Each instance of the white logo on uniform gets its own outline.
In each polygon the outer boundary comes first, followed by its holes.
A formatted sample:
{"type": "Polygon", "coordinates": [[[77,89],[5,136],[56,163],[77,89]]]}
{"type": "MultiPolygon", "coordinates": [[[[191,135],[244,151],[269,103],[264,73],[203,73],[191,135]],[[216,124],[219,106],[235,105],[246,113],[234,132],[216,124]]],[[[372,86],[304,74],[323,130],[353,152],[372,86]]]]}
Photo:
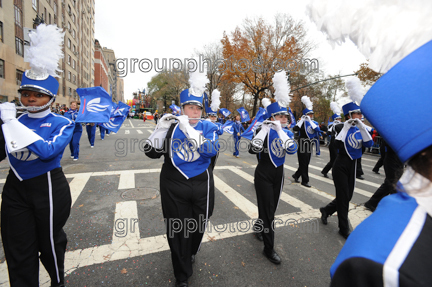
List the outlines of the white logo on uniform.
{"type": "Polygon", "coordinates": [[[51,123],[45,123],[41,124],[40,128],[41,127],[51,127],[51,123]]]}
{"type": "Polygon", "coordinates": [[[314,131],[311,126],[309,126],[307,127],[307,131],[309,134],[313,134],[314,132],[314,131]]]}
{"type": "Polygon", "coordinates": [[[200,154],[193,149],[196,147],[191,147],[192,144],[187,140],[186,141],[182,143],[179,149],[175,150],[176,153],[180,159],[186,162],[192,162],[197,160],[200,156],[200,154]]]}
{"type": "Polygon", "coordinates": [[[358,140],[355,136],[355,135],[360,132],[358,131],[348,136],[348,143],[352,148],[356,149],[360,149],[362,145],[361,144],[362,140],[358,140]]]}
{"type": "Polygon", "coordinates": [[[101,112],[107,110],[107,109],[109,105],[100,105],[101,98],[96,98],[94,99],[89,101],[87,105],[87,110],[90,112],[101,112]]]}
{"type": "Polygon", "coordinates": [[[274,155],[279,158],[283,158],[285,155],[285,151],[284,149],[282,140],[278,138],[276,138],[272,141],[271,146],[271,150],[274,155]]]}

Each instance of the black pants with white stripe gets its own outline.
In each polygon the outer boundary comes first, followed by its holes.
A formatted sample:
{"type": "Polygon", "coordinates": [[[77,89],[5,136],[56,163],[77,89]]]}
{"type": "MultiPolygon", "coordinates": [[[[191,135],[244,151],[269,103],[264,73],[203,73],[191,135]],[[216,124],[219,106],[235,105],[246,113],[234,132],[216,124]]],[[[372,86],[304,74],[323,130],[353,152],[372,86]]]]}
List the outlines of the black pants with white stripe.
{"type": "Polygon", "coordinates": [[[282,165],[276,168],[269,162],[265,161],[260,161],[255,171],[254,182],[257,198],[259,215],[259,219],[254,225],[254,230],[262,233],[264,244],[264,250],[268,253],[274,249],[274,222],[275,214],[283,187],[284,181],[284,166],[282,165]]]}
{"type": "Polygon", "coordinates": [[[332,215],[333,213],[337,211],[338,218],[339,224],[339,229],[343,232],[349,232],[349,223],[348,219],[349,203],[352,198],[355,186],[356,176],[357,160],[351,160],[349,157],[339,154],[334,163],[333,168],[332,174],[335,187],[336,191],[336,198],[325,207],[325,210],[328,215],[332,215]]]}
{"type": "Polygon", "coordinates": [[[298,168],[294,175],[298,179],[301,175],[301,182],[304,183],[309,183],[308,168],[311,159],[312,147],[312,141],[308,139],[303,138],[299,138],[299,148],[297,154],[299,167],[298,168]]]}
{"type": "Polygon", "coordinates": [[[160,187],[162,207],[164,217],[167,229],[167,237],[171,252],[171,255],[175,278],[179,281],[185,281],[193,274],[191,256],[198,252],[206,227],[206,221],[212,214],[214,206],[214,186],[212,170],[210,168],[201,174],[187,180],[170,162],[165,162],[162,168],[160,178],[160,187]]]}
{"type": "Polygon", "coordinates": [[[63,228],[69,216],[71,207],[71,195],[68,183],[61,168],[56,168],[49,172],[31,179],[20,181],[11,170],[3,188],[1,210],[1,233],[5,255],[8,266],[10,286],[39,286],[39,257],[51,278],[51,286],[58,286],[64,283],[64,261],[67,239],[63,228]]]}

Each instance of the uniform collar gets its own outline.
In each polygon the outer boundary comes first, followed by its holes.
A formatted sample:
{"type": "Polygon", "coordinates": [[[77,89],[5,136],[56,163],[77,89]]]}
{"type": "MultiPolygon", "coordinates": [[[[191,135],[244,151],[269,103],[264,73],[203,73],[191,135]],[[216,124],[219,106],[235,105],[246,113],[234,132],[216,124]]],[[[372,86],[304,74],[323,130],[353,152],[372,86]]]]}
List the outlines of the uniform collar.
{"type": "Polygon", "coordinates": [[[432,182],[428,179],[424,177],[420,174],[416,172],[410,167],[408,166],[401,178],[399,180],[408,194],[416,199],[417,203],[425,209],[430,216],[432,216],[432,182]]]}
{"type": "Polygon", "coordinates": [[[35,113],[28,113],[28,117],[31,118],[41,118],[45,117],[49,114],[51,113],[50,109],[48,109],[46,110],[41,112],[35,113]]]}

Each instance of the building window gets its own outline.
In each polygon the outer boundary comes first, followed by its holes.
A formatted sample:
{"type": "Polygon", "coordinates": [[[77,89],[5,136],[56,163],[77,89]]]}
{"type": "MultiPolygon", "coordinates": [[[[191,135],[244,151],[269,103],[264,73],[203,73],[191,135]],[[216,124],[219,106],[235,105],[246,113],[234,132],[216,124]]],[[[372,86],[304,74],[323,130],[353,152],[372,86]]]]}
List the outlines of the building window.
{"type": "Polygon", "coordinates": [[[53,6],[54,14],[55,15],[57,15],[57,4],[55,1],[53,6]]]}
{"type": "Polygon", "coordinates": [[[68,64],[71,65],[71,57],[72,56],[68,55],[68,64]]]}
{"type": "Polygon", "coordinates": [[[5,64],[4,60],[1,60],[0,58],[0,78],[5,78],[5,64]]]}
{"type": "Polygon", "coordinates": [[[0,21],[0,41],[3,42],[4,42],[3,35],[3,22],[0,21]]]}
{"type": "Polygon", "coordinates": [[[71,42],[70,38],[68,38],[67,45],[70,50],[71,47],[71,42]]]}
{"type": "Polygon", "coordinates": [[[23,71],[17,69],[16,72],[16,83],[19,87],[21,84],[23,74],[23,71]]]}
{"type": "Polygon", "coordinates": [[[69,96],[72,96],[72,90],[69,86],[69,96]]]}
{"type": "Polygon", "coordinates": [[[74,60],[73,59],[72,66],[75,70],[76,65],[76,61],[74,60]]]}
{"type": "Polygon", "coordinates": [[[73,83],[76,83],[76,75],[75,74],[71,75],[73,76],[73,83]]]}
{"type": "Polygon", "coordinates": [[[23,40],[17,37],[16,38],[16,54],[22,56],[24,56],[24,51],[23,40]]]}
{"type": "Polygon", "coordinates": [[[32,6],[35,11],[38,11],[38,0],[32,0],[32,6]]]}
{"type": "Polygon", "coordinates": [[[75,54],[76,48],[76,46],[74,44],[72,47],[72,50],[75,54]]]}
{"type": "Polygon", "coordinates": [[[68,71],[68,80],[71,81],[71,73],[72,72],[68,71]]]}

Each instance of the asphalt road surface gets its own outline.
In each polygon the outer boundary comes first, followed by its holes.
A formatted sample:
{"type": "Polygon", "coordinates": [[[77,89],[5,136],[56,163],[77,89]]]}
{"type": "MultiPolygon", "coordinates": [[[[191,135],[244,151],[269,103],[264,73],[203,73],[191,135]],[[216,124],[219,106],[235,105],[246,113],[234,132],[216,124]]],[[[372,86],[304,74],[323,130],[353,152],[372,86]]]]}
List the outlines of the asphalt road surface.
{"type": "MultiPolygon", "coordinates": [[[[165,233],[159,193],[159,175],[163,159],[154,160],[146,157],[142,151],[145,139],[149,137],[155,126],[154,121],[125,120],[118,133],[107,136],[103,142],[97,130],[95,148],[91,149],[84,129],[80,143],[80,157],[78,161],[71,160],[68,146],[65,151],[62,161],[63,170],[70,183],[73,203],[70,217],[65,227],[68,239],[65,267],[67,286],[174,286],[175,280],[165,233]]],[[[279,220],[275,236],[275,249],[282,259],[281,265],[274,265],[262,255],[263,243],[258,241],[252,233],[251,220],[257,217],[257,205],[253,179],[256,162],[256,156],[248,154],[245,141],[239,158],[232,157],[232,135],[225,134],[220,137],[227,143],[226,149],[220,153],[214,173],[215,185],[215,209],[194,265],[194,273],[188,282],[192,286],[328,286],[330,282],[329,269],[345,241],[338,233],[337,216],[330,217],[328,226],[324,226],[320,221],[319,207],[324,206],[334,198],[335,191],[332,179],[323,178],[320,171],[329,160],[328,148],[322,147],[320,157],[313,155],[309,169],[311,189],[292,182],[292,175],[298,167],[297,155],[287,155],[285,166],[285,184],[276,215],[279,220]]],[[[362,206],[384,180],[384,175],[372,174],[372,168],[378,159],[376,155],[365,154],[362,160],[365,180],[358,180],[349,213],[350,223],[354,228],[371,213],[362,206]]],[[[0,286],[9,286],[6,262],[2,247],[0,253],[0,286]]],[[[1,188],[10,169],[6,160],[0,163],[0,182],[1,188]]],[[[41,264],[40,286],[49,286],[50,279],[41,264]]]]}

